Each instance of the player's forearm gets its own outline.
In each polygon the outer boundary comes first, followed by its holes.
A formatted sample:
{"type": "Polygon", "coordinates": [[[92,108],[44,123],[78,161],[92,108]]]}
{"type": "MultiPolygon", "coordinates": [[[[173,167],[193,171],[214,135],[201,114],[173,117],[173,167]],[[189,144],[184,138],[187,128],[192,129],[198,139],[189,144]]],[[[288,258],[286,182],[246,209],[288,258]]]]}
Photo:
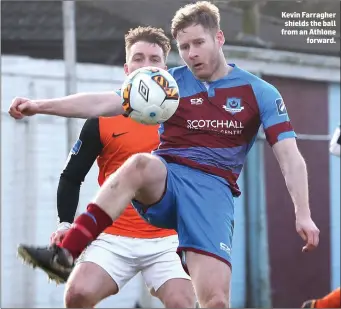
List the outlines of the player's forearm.
{"type": "Polygon", "coordinates": [[[58,116],[80,118],[88,118],[102,116],[114,116],[122,114],[123,110],[120,97],[116,94],[112,92],[105,93],[81,93],[63,97],[54,99],[38,100],[35,101],[39,107],[38,113],[41,114],[57,115],[58,116]]]}
{"type": "Polygon", "coordinates": [[[282,170],[283,175],[285,179],[286,185],[293,202],[295,208],[295,212],[296,216],[306,217],[311,215],[309,205],[308,181],[307,170],[305,162],[302,156],[299,154],[293,158],[290,163],[283,165],[282,170]]]}
{"type": "Polygon", "coordinates": [[[77,209],[79,200],[80,188],[81,183],[76,183],[67,179],[61,175],[58,186],[57,193],[57,210],[58,214],[59,222],[64,222],[73,223],[74,219],[77,209]]]}

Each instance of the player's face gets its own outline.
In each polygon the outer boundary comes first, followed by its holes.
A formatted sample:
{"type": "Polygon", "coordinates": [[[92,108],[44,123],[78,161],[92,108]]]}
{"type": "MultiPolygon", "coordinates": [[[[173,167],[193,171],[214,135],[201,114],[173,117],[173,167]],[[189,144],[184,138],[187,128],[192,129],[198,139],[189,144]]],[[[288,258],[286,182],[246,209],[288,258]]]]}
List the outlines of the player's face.
{"type": "Polygon", "coordinates": [[[167,69],[165,62],[163,50],[159,45],[152,43],[140,41],[132,45],[127,55],[127,62],[124,66],[125,73],[128,75],[137,69],[148,66],[152,66],[164,69],[167,69]]]}
{"type": "Polygon", "coordinates": [[[220,64],[220,53],[221,47],[224,43],[224,36],[222,31],[214,32],[204,28],[200,25],[192,25],[178,32],[177,37],[177,42],[180,56],[196,77],[202,80],[210,80],[210,78],[217,70],[220,64]]]}

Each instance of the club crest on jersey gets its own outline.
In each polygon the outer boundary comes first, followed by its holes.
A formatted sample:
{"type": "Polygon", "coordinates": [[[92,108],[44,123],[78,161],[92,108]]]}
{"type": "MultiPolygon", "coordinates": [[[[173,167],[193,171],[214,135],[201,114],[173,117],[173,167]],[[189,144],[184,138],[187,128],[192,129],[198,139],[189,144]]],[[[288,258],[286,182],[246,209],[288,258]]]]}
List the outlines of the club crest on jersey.
{"type": "Polygon", "coordinates": [[[282,98],[277,98],[275,102],[276,102],[277,110],[279,116],[286,115],[287,113],[286,107],[282,98]]]}
{"type": "Polygon", "coordinates": [[[242,111],[244,108],[242,105],[242,99],[240,98],[232,97],[226,99],[226,104],[222,106],[225,110],[226,111],[231,112],[229,113],[234,114],[242,111]]]}

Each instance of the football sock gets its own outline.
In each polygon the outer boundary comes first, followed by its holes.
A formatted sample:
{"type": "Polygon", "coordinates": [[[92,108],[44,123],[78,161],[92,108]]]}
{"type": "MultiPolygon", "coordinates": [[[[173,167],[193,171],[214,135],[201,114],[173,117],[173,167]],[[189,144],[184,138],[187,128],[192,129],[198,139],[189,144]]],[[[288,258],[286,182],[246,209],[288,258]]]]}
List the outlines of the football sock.
{"type": "Polygon", "coordinates": [[[68,250],[75,260],[86,247],[89,243],[98,237],[100,233],[113,223],[113,221],[109,215],[97,205],[92,203],[87,206],[87,211],[79,216],[74,222],[71,229],[67,231],[67,232],[61,243],[59,246],[68,250]]]}

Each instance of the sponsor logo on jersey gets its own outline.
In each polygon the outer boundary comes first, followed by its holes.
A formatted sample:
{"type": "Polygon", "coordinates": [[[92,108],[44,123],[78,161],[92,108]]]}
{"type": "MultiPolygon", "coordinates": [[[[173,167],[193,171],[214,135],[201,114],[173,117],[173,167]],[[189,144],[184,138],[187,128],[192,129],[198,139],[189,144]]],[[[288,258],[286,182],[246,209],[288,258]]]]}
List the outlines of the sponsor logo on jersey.
{"type": "Polygon", "coordinates": [[[222,134],[229,135],[241,135],[243,132],[244,127],[242,122],[235,120],[207,120],[202,119],[198,120],[187,120],[187,128],[193,130],[201,130],[214,131],[222,134]]]}

